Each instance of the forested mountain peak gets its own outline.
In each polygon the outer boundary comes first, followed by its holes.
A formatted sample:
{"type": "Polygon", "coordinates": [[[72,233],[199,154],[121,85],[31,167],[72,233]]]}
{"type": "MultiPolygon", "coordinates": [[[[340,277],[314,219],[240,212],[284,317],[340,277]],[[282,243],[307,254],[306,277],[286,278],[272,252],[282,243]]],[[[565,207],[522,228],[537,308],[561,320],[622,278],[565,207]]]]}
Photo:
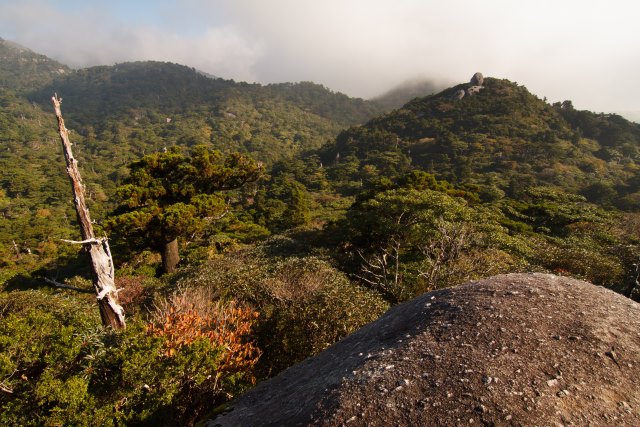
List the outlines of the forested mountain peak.
{"type": "Polygon", "coordinates": [[[54,236],[68,236],[73,227],[66,219],[74,217],[67,203],[67,184],[56,144],[55,125],[51,112],[50,98],[56,92],[63,100],[62,108],[74,145],[74,152],[81,165],[89,189],[89,200],[95,199],[94,216],[99,219],[105,211],[117,185],[128,175],[127,165],[143,156],[174,146],[188,148],[203,144],[227,153],[241,152],[268,165],[306,150],[315,149],[334,138],[345,127],[364,122],[380,112],[376,105],[361,99],[355,99],[310,82],[264,85],[239,82],[209,76],[187,66],[166,62],[142,61],[72,70],[44,56],[3,40],[0,44],[0,124],[0,140],[4,144],[0,162],[0,208],[0,248],[12,248],[17,257],[21,249],[29,250],[54,236]],[[53,213],[53,221],[42,221],[38,213],[41,208],[53,213]]]}
{"type": "Polygon", "coordinates": [[[373,119],[361,127],[351,128],[340,135],[325,160],[355,156],[363,166],[369,163],[380,170],[401,172],[403,168],[421,168],[451,182],[494,186],[513,195],[519,189],[533,184],[549,185],[571,192],[581,192],[596,201],[606,198],[627,197],[620,205],[634,205],[638,195],[638,168],[640,164],[640,126],[613,114],[598,114],[574,109],[570,101],[552,104],[532,94],[523,86],[505,79],[485,78],[482,89],[471,96],[458,97],[459,91],[468,91],[469,83],[457,85],[430,96],[414,99],[399,109],[373,119]],[[593,193],[594,184],[600,189],[593,193]]]}
{"type": "Polygon", "coordinates": [[[9,89],[18,91],[28,89],[45,84],[51,81],[54,77],[71,72],[67,66],[45,56],[34,52],[27,48],[16,43],[0,38],[0,89],[9,89]]]}
{"type": "Polygon", "coordinates": [[[82,69],[56,80],[32,93],[30,97],[43,105],[48,105],[50,95],[57,91],[65,100],[65,109],[75,120],[84,124],[95,124],[107,118],[123,117],[136,109],[146,108],[166,115],[184,112],[188,108],[193,108],[205,104],[214,104],[220,100],[222,91],[236,85],[233,81],[206,77],[192,68],[177,64],[153,61],[143,61],[118,64],[111,66],[96,66],[82,69]]]}
{"type": "Polygon", "coordinates": [[[152,61],[138,61],[106,66],[99,66],[83,69],[67,75],[32,93],[31,97],[44,105],[52,92],[62,93],[67,101],[67,110],[76,114],[76,119],[84,124],[93,123],[106,115],[123,117],[136,109],[152,110],[162,114],[183,114],[189,111],[215,111],[224,107],[225,102],[235,99],[248,100],[253,103],[275,102],[297,108],[345,126],[362,123],[383,111],[376,104],[332,91],[324,86],[308,82],[263,85],[255,83],[237,82],[209,76],[193,68],[173,63],[152,61]]]}
{"type": "Polygon", "coordinates": [[[458,99],[455,95],[460,91],[469,91],[470,84],[460,84],[446,89],[434,95],[414,99],[396,111],[371,121],[369,126],[392,126],[395,121],[400,122],[399,133],[408,137],[427,136],[429,123],[425,123],[425,119],[440,123],[443,129],[456,133],[472,132],[479,133],[494,132],[496,125],[502,124],[507,126],[496,130],[504,135],[528,122],[528,127],[540,132],[539,126],[561,128],[564,123],[556,123],[560,118],[550,105],[529,92],[525,87],[509,81],[492,78],[486,78],[482,89],[473,95],[458,99]]]}

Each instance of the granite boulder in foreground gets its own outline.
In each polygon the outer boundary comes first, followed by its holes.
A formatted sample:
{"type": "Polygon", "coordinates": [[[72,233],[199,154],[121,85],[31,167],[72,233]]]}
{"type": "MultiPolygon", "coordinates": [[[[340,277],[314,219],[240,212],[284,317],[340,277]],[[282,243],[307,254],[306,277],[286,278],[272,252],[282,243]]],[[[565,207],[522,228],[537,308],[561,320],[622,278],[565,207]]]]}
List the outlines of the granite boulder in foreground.
{"type": "Polygon", "coordinates": [[[288,369],[272,379],[264,382],[230,405],[231,410],[210,421],[208,426],[316,426],[514,425],[640,425],[640,305],[618,294],[582,281],[545,274],[508,274],[426,294],[391,309],[380,319],[362,328],[318,355],[288,369]]]}

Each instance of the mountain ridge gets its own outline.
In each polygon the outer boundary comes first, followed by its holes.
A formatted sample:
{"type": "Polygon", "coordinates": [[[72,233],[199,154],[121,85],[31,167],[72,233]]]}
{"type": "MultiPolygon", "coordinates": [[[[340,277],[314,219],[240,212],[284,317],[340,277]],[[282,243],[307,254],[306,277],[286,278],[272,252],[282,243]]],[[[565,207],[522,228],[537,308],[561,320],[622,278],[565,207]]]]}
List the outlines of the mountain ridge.
{"type": "Polygon", "coordinates": [[[468,84],[455,85],[431,96],[414,99],[398,109],[375,118],[361,126],[342,131],[333,147],[328,147],[323,160],[328,161],[336,156],[357,158],[361,168],[370,163],[380,170],[398,169],[398,165],[388,164],[388,160],[373,158],[372,153],[392,152],[404,159],[405,163],[435,174],[440,178],[459,184],[493,185],[513,196],[524,179],[539,181],[575,192],[581,192],[596,201],[601,195],[589,195],[589,187],[599,182],[605,182],[621,198],[629,196],[624,203],[632,203],[638,196],[637,167],[640,163],[640,126],[614,114],[598,114],[574,109],[570,101],[552,105],[532,94],[524,87],[503,79],[486,78],[484,88],[477,95],[456,99],[455,93],[467,88],[468,84]],[[570,180],[562,175],[572,174],[570,180]]]}
{"type": "Polygon", "coordinates": [[[446,85],[439,83],[427,78],[420,78],[407,81],[396,86],[370,99],[388,110],[398,109],[414,98],[424,97],[440,91],[446,88],[446,85]]]}
{"type": "Polygon", "coordinates": [[[12,41],[7,40],[0,38],[0,89],[9,89],[19,91],[27,91],[34,86],[41,86],[51,81],[57,76],[72,72],[69,67],[44,55],[36,53],[30,49],[12,41]]]}
{"type": "MultiPolygon", "coordinates": [[[[237,84],[276,89],[290,87],[296,88],[300,86],[307,90],[310,84],[316,86],[315,95],[319,94],[318,89],[334,94],[341,98],[338,103],[344,102],[344,99],[349,99],[361,104],[359,108],[364,108],[368,111],[365,116],[360,116],[357,121],[362,122],[374,115],[381,112],[401,107],[405,103],[414,98],[431,94],[443,86],[425,78],[407,81],[395,86],[384,92],[367,100],[347,95],[330,89],[322,85],[307,81],[275,83],[266,84],[238,82],[237,84]],[[363,107],[363,103],[369,106],[363,107]]],[[[39,58],[60,65],[59,74],[68,73],[73,74],[77,72],[84,73],[94,70],[106,70],[121,67],[127,67],[132,64],[164,64],[183,67],[209,79],[237,83],[232,79],[224,79],[186,65],[164,61],[144,60],[128,61],[111,65],[99,65],[73,69],[17,43],[0,38],[0,43],[4,43],[6,48],[28,53],[39,58]]],[[[346,126],[355,122],[343,121],[346,115],[344,110],[337,114],[333,114],[333,118],[342,121],[346,126]]],[[[40,102],[42,102],[42,97],[40,93],[40,102]]],[[[279,94],[287,97],[285,93],[279,94]]],[[[324,107],[325,112],[328,107],[324,107]]]]}

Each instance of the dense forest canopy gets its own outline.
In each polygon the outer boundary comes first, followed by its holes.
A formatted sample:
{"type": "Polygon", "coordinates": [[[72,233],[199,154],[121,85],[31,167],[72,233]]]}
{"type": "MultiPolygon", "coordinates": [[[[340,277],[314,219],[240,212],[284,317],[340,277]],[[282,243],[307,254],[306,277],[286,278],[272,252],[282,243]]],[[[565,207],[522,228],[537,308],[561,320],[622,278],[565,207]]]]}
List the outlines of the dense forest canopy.
{"type": "Polygon", "coordinates": [[[585,279],[640,300],[640,126],[618,116],[576,110],[569,100],[552,105],[511,81],[487,77],[476,94],[459,97],[470,85],[465,83],[427,96],[394,92],[385,100],[354,99],[310,82],[258,85],[213,78],[181,64],[138,62],[76,70],[0,39],[0,338],[1,420],[5,425],[81,424],[89,419],[108,425],[170,423],[189,425],[252,385],[321,350],[381,315],[389,306],[428,291],[503,272],[546,271],[585,279]],[[117,333],[100,327],[94,300],[84,294],[50,285],[45,278],[82,290],[90,286],[84,253],[61,240],[80,238],[49,99],[54,91],[63,98],[63,109],[86,188],[86,196],[98,233],[111,237],[119,296],[127,315],[128,331],[117,333]],[[172,241],[181,257],[168,269],[160,253],[172,241]]]}

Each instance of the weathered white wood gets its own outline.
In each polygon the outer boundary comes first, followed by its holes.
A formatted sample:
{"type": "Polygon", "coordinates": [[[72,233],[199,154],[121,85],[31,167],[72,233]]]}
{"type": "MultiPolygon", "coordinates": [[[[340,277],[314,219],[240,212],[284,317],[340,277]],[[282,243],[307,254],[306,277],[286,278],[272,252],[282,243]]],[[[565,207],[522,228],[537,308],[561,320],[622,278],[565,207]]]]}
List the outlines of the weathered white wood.
{"type": "Polygon", "coordinates": [[[59,288],[61,288],[73,290],[77,292],[88,293],[94,293],[90,289],[86,289],[80,288],[73,286],[64,284],[52,279],[45,277],[44,279],[46,282],[51,284],[59,288]]]}
{"type": "Polygon", "coordinates": [[[82,244],[82,245],[90,243],[100,244],[102,243],[102,239],[98,239],[92,238],[93,239],[88,239],[80,241],[70,240],[65,239],[61,239],[61,241],[72,244],[82,244]]]}
{"type": "Polygon", "coordinates": [[[58,128],[67,167],[67,173],[70,179],[76,211],[81,230],[82,241],[70,241],[70,243],[83,244],[89,254],[91,262],[92,279],[101,315],[103,325],[119,329],[125,329],[124,310],[118,303],[115,281],[114,267],[107,239],[95,237],[89,212],[84,199],[84,189],[79,171],[77,167],[77,162],[73,155],[67,130],[65,126],[60,107],[62,100],[58,98],[57,94],[52,97],[52,101],[58,122],[58,128]]]}

